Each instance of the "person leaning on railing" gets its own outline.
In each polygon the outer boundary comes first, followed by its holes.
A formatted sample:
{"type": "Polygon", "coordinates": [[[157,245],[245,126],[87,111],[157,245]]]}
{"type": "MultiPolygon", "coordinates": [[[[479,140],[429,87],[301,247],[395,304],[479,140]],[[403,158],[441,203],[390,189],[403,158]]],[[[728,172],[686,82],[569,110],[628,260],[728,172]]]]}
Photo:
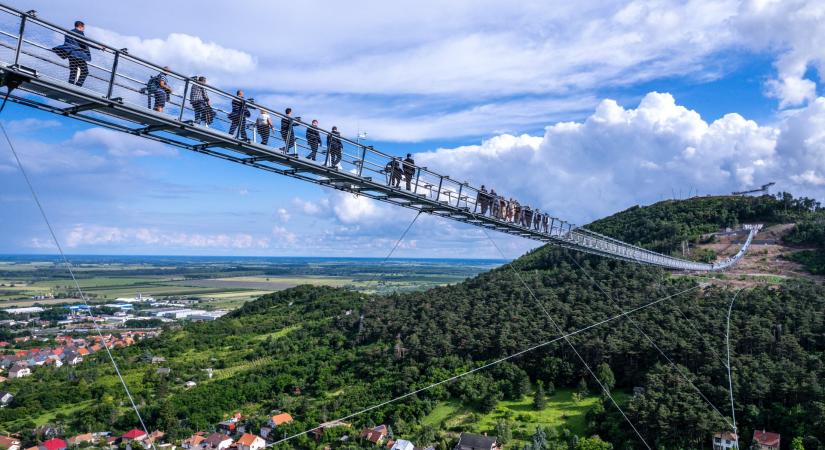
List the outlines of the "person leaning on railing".
{"type": "Polygon", "coordinates": [[[64,43],[51,49],[62,59],[68,59],[69,63],[69,74],[68,83],[82,87],[89,73],[87,62],[91,61],[91,54],[88,46],[82,39],[78,39],[70,34],[85,36],[85,23],[79,20],[74,22],[74,29],[70,30],[69,33],[64,35],[64,43]]]}

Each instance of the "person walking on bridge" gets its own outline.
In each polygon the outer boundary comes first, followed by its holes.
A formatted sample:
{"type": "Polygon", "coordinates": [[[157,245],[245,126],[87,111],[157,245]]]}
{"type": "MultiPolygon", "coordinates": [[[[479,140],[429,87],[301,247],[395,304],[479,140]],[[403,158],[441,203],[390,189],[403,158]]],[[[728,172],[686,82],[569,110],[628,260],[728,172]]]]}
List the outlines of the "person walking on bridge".
{"type": "Polygon", "coordinates": [[[406,186],[406,190],[411,190],[411,182],[416,170],[415,162],[410,153],[409,152],[403,162],[403,173],[405,181],[406,186]]]}
{"type": "Polygon", "coordinates": [[[388,177],[388,186],[393,187],[400,187],[400,183],[402,176],[402,171],[401,164],[398,157],[393,157],[387,164],[385,167],[385,172],[388,177]]]}
{"type": "Polygon", "coordinates": [[[306,139],[311,151],[307,158],[314,161],[316,161],[317,151],[321,143],[321,138],[320,133],[318,129],[318,120],[312,120],[311,127],[308,127],[306,131],[306,139]]]}
{"type": "Polygon", "coordinates": [[[487,214],[487,187],[486,189],[482,183],[481,188],[476,195],[476,205],[481,207],[481,215],[483,216],[487,214]]]}
{"type": "Polygon", "coordinates": [[[256,128],[258,133],[261,137],[261,144],[267,146],[271,131],[275,129],[274,128],[270,116],[266,110],[259,108],[260,112],[256,120],[256,128]]]}
{"type": "Polygon", "coordinates": [[[236,98],[232,100],[232,109],[228,116],[231,122],[229,134],[234,136],[238,132],[241,139],[245,141],[249,140],[247,136],[246,127],[246,119],[251,115],[249,108],[244,99],[244,92],[241,90],[236,90],[236,98]]]}
{"type": "Polygon", "coordinates": [[[190,103],[194,111],[194,123],[197,125],[203,125],[208,127],[214,117],[214,113],[212,110],[210,100],[207,91],[203,85],[206,84],[206,77],[200,76],[196,78],[197,83],[193,84],[190,93],[190,103]]]}
{"type": "Polygon", "coordinates": [[[342,159],[342,152],[343,146],[337,126],[333,126],[331,133],[327,135],[327,149],[329,162],[330,167],[336,168],[342,159]]]}
{"type": "Polygon", "coordinates": [[[72,34],[83,37],[85,34],[85,23],[79,20],[74,22],[74,28],[68,34],[64,35],[64,43],[51,49],[62,59],[68,59],[69,65],[69,74],[68,83],[82,87],[89,73],[87,62],[91,61],[91,55],[88,44],[81,39],[75,38],[72,34]]]}
{"type": "MultiPolygon", "coordinates": [[[[292,116],[292,108],[285,108],[285,115],[281,120],[281,128],[280,133],[285,144],[284,153],[289,154],[295,145],[295,134],[293,128],[298,126],[299,124],[292,116]]],[[[300,116],[296,119],[300,121],[300,116]]]]}
{"type": "Polygon", "coordinates": [[[163,112],[165,105],[168,100],[172,90],[168,83],[168,77],[166,72],[170,71],[170,67],[163,67],[163,69],[156,75],[150,78],[147,84],[147,92],[149,107],[158,112],[163,112]],[[150,106],[153,99],[154,101],[154,107],[150,106]]]}

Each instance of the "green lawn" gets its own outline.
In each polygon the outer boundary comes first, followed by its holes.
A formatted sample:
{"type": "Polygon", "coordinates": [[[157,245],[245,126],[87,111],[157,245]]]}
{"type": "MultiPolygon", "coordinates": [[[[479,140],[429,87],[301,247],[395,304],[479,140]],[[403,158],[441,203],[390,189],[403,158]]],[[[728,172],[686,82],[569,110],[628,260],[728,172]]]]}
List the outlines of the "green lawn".
{"type": "MultiPolygon", "coordinates": [[[[509,420],[513,425],[513,441],[507,445],[511,448],[521,448],[537,426],[552,427],[568,426],[574,433],[585,434],[585,414],[599,401],[597,396],[586,397],[577,403],[572,400],[573,391],[565,389],[557,391],[547,399],[547,407],[538,412],[533,406],[532,395],[527,395],[516,401],[500,401],[492,412],[485,414],[474,412],[457,401],[453,400],[440,402],[421,423],[448,430],[464,430],[479,433],[495,434],[495,424],[500,419],[509,420]]],[[[623,403],[629,398],[627,394],[618,392],[613,394],[618,402],[623,403]]]]}

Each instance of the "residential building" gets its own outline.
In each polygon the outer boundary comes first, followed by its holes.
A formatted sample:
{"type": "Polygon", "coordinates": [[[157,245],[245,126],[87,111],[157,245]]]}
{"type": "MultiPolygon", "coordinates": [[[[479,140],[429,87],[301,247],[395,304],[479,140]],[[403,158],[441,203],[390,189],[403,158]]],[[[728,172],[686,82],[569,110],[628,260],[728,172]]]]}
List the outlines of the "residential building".
{"type": "Polygon", "coordinates": [[[198,432],[182,442],[182,448],[189,450],[192,449],[198,449],[206,438],[204,432],[198,432]]]}
{"type": "Polygon", "coordinates": [[[21,450],[21,442],[19,439],[9,436],[4,436],[0,435],[0,446],[8,450],[21,450]]]}
{"type": "Polygon", "coordinates": [[[458,444],[454,448],[454,450],[500,450],[500,446],[497,441],[497,437],[492,437],[470,433],[461,433],[458,444]]]}
{"type": "Polygon", "coordinates": [[[287,413],[278,413],[280,414],[273,415],[268,422],[269,425],[274,428],[287,423],[291,423],[293,421],[293,417],[287,413]]]}
{"type": "Polygon", "coordinates": [[[132,429],[121,436],[122,441],[127,443],[136,441],[140,441],[144,440],[147,436],[146,432],[142,430],[138,429],[132,429]]]}
{"type": "Polygon", "coordinates": [[[12,379],[25,377],[31,375],[31,369],[25,366],[15,365],[9,371],[9,378],[12,379]]]}
{"type": "Polygon", "coordinates": [[[361,438],[371,442],[374,444],[379,445],[384,442],[387,437],[388,433],[388,427],[382,424],[372,428],[367,427],[361,430],[360,436],[361,438]]]}
{"type": "Polygon", "coordinates": [[[57,438],[53,438],[44,442],[38,446],[39,449],[44,450],[66,450],[68,447],[66,441],[57,438]]]}
{"type": "Polygon", "coordinates": [[[223,450],[231,446],[233,442],[231,438],[223,434],[219,433],[212,433],[201,443],[201,447],[206,450],[223,450]]]}
{"type": "Polygon", "coordinates": [[[14,399],[14,395],[9,392],[1,391],[0,392],[0,407],[4,407],[10,404],[14,399]]]}
{"type": "Polygon", "coordinates": [[[266,443],[264,439],[256,435],[248,433],[245,433],[237,440],[236,445],[239,450],[261,450],[265,447],[266,443]]]}
{"type": "Polygon", "coordinates": [[[94,443],[96,440],[92,433],[86,433],[82,434],[68,438],[67,443],[72,446],[77,446],[83,443],[94,443]]]}
{"type": "Polygon", "coordinates": [[[412,442],[402,439],[398,439],[400,440],[395,441],[392,447],[391,446],[391,450],[414,450],[414,446],[412,442]]]}
{"type": "Polygon", "coordinates": [[[713,450],[724,450],[737,449],[738,436],[733,432],[727,431],[715,433],[713,437],[713,450]]]}
{"type": "Polygon", "coordinates": [[[761,450],[778,450],[780,447],[780,434],[766,431],[764,429],[760,431],[755,429],[753,436],[753,442],[752,447],[757,446],[755,447],[761,450]]]}

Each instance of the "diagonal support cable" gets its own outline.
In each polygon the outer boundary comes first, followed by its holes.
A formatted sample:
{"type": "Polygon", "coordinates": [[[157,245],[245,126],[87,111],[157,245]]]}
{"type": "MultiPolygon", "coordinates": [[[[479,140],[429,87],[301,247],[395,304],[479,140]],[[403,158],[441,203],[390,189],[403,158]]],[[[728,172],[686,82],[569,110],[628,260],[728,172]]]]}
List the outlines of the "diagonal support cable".
{"type": "MultiPolygon", "coordinates": [[[[67,258],[52,226],[29,177],[9,136],[4,125],[0,121],[0,128],[16,161],[18,167],[25,180],[40,213],[59,252],[63,263],[69,273],[78,292],[91,318],[92,317],[91,308],[88,302],[87,297],[81,288],[70,263],[67,258]]],[[[92,319],[92,323],[107,353],[108,357],[135,412],[143,430],[148,437],[149,432],[130,391],[112,354],[110,346],[106,342],[99,326],[96,321],[92,319]]],[[[153,450],[157,450],[153,441],[151,444],[153,450]]]]}
{"type": "MultiPolygon", "coordinates": [[[[675,363],[655,342],[642,328],[635,319],[629,318],[630,322],[673,367],[682,378],[689,383],[702,399],[730,426],[733,426],[724,415],[719,410],[705,395],[675,363]]],[[[576,259],[571,256],[569,252],[565,248],[565,254],[582,272],[591,282],[595,286],[602,292],[619,311],[623,311],[623,309],[613,297],[612,295],[608,293],[602,285],[582,267],[576,259]]]]}
{"type": "Polygon", "coordinates": [[[729,384],[729,390],[732,418],[733,421],[732,426],[736,442],[736,449],[739,449],[738,429],[737,429],[735,412],[732,379],[732,370],[730,360],[730,320],[734,303],[739,295],[745,288],[743,287],[738,290],[734,295],[731,301],[728,309],[726,331],[727,364],[726,365],[729,384]]]}
{"type": "MultiPolygon", "coordinates": [[[[653,450],[614,398],[583,357],[578,351],[569,338],[565,336],[563,331],[550,314],[544,305],[537,297],[530,287],[514,267],[510,261],[507,264],[528,292],[530,296],[539,307],[557,331],[563,336],[565,341],[573,351],[595,381],[596,381],[604,393],[610,400],[631,427],[642,442],[649,450],[653,450]]],[[[486,229],[482,229],[495,248],[499,252],[503,259],[507,258],[496,242],[492,238],[486,229]]]]}
{"type": "MultiPolygon", "coordinates": [[[[457,380],[466,376],[483,370],[562,340],[585,332],[589,330],[630,315],[642,310],[646,309],[700,288],[700,284],[652,301],[608,318],[599,321],[544,342],[535,345],[453,376],[430,384],[394,398],[371,406],[337,419],[331,422],[338,422],[350,419],[382,407],[399,401],[441,385],[457,380]]],[[[318,426],[284,438],[267,445],[269,447],[286,442],[292,439],[305,435],[321,428],[318,426]]]]}

